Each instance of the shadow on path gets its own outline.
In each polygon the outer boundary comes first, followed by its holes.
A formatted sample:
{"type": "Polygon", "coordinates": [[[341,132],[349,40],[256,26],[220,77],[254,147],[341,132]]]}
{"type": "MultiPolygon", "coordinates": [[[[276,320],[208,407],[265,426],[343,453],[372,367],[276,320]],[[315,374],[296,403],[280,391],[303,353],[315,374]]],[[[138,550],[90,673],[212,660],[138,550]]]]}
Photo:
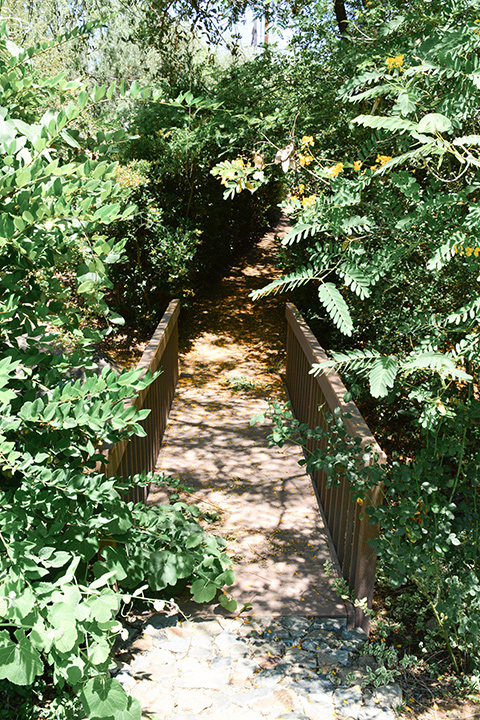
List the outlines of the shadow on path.
{"type": "MultiPolygon", "coordinates": [[[[267,408],[267,398],[286,399],[281,377],[284,371],[286,323],[284,317],[284,301],[276,295],[253,303],[249,296],[250,290],[261,287],[278,274],[273,265],[278,241],[275,232],[267,234],[238,267],[183,316],[180,331],[180,379],[156,470],[178,477],[194,490],[189,499],[205,510],[214,511],[218,519],[208,530],[227,539],[229,551],[236,561],[236,584],[231,588],[239,606],[249,602],[254,615],[301,615],[321,617],[345,617],[346,613],[322,567],[331,556],[310,480],[297,462],[303,457],[297,447],[268,448],[268,426],[250,426],[250,417],[267,408]]],[[[186,611],[204,615],[224,611],[216,606],[194,606],[191,602],[186,611]]],[[[165,498],[161,491],[153,489],[148,502],[163,502],[165,498]]],[[[277,233],[285,232],[285,226],[278,226],[277,233]]]]}

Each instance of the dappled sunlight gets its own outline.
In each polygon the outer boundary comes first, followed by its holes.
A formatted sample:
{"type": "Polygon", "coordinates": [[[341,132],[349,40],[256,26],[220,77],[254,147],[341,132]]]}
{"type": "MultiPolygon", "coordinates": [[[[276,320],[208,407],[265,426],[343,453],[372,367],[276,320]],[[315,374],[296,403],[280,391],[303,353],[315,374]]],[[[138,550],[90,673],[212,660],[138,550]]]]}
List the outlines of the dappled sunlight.
{"type": "MultiPolygon", "coordinates": [[[[189,495],[181,493],[181,498],[197,504],[204,513],[203,523],[206,529],[225,538],[235,563],[236,581],[232,591],[240,606],[251,603],[253,614],[345,616],[345,607],[338,598],[323,570],[324,563],[331,560],[327,538],[311,482],[299,464],[303,456],[298,446],[268,447],[269,424],[249,425],[252,416],[267,409],[269,398],[286,400],[283,382],[286,328],[283,299],[275,297],[253,303],[247,298],[251,290],[262,285],[275,274],[271,261],[275,248],[275,238],[270,233],[252,252],[245,262],[190,310],[181,332],[181,354],[180,379],[156,470],[177,477],[194,492],[189,495]]],[[[189,601],[187,608],[201,614],[226,612],[217,606],[196,607],[189,601]]],[[[168,498],[164,490],[152,488],[149,503],[166,502],[168,498]]]]}

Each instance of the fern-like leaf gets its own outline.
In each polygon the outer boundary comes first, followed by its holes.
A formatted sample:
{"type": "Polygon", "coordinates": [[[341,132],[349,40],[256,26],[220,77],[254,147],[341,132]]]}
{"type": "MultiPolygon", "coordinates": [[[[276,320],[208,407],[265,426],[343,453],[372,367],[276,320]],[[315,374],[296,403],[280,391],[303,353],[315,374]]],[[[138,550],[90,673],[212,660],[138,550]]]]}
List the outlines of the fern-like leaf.
{"type": "Polygon", "coordinates": [[[371,231],[373,226],[372,220],[366,216],[361,216],[355,215],[355,216],[343,218],[340,225],[341,229],[345,234],[349,235],[353,233],[357,233],[357,234],[371,231]]]}
{"type": "Polygon", "coordinates": [[[455,255],[455,246],[457,243],[462,244],[463,240],[463,236],[459,233],[455,233],[440,246],[432,257],[427,263],[427,269],[432,270],[439,270],[455,255]]]}
{"type": "Polygon", "coordinates": [[[453,140],[453,145],[462,146],[473,146],[471,145],[480,146],[480,135],[470,135],[468,136],[464,136],[457,138],[453,140]]]}
{"type": "Polygon", "coordinates": [[[311,265],[309,265],[291,274],[276,279],[264,287],[250,293],[250,297],[254,300],[272,293],[276,293],[281,290],[291,290],[313,280],[317,279],[320,271],[311,265]]]}
{"type": "Polygon", "coordinates": [[[282,245],[290,245],[315,234],[323,229],[323,225],[316,223],[306,223],[298,222],[288,233],[282,241],[282,245]]]}
{"type": "Polygon", "coordinates": [[[404,132],[408,131],[411,132],[417,129],[417,125],[405,119],[395,116],[387,117],[383,116],[359,115],[351,121],[353,122],[366,127],[378,128],[387,130],[404,132]]]}
{"type": "Polygon", "coordinates": [[[370,296],[371,292],[370,287],[372,280],[372,278],[368,276],[360,269],[350,264],[344,263],[337,271],[339,275],[344,281],[347,286],[357,295],[362,299],[370,296]]]}
{"type": "Polygon", "coordinates": [[[345,352],[332,352],[332,358],[320,363],[313,364],[310,373],[315,376],[331,368],[338,370],[342,368],[355,371],[353,372],[362,373],[369,369],[373,362],[378,358],[379,354],[377,351],[367,349],[367,350],[357,349],[345,352]]]}
{"type": "Polygon", "coordinates": [[[449,356],[439,352],[431,351],[419,354],[406,361],[403,365],[402,370],[407,375],[417,370],[428,370],[439,373],[443,377],[451,377],[460,380],[471,380],[473,377],[457,367],[454,359],[449,356]]]}
{"type": "Polygon", "coordinates": [[[393,356],[379,356],[376,360],[369,374],[370,391],[373,397],[383,397],[388,394],[388,389],[393,387],[398,371],[398,360],[393,356]]]}
{"type": "Polygon", "coordinates": [[[458,325],[462,322],[466,322],[469,318],[477,323],[480,318],[480,298],[476,297],[468,303],[456,311],[447,316],[445,322],[448,324],[453,324],[458,325]]]}
{"type": "Polygon", "coordinates": [[[353,329],[353,323],[346,302],[337,288],[333,283],[322,283],[319,288],[318,295],[321,302],[329,314],[333,322],[342,333],[351,337],[353,329]]]}
{"type": "Polygon", "coordinates": [[[350,95],[349,100],[352,102],[358,102],[367,99],[375,98],[379,96],[392,94],[392,88],[391,84],[381,84],[383,85],[376,86],[354,95],[350,95]]]}

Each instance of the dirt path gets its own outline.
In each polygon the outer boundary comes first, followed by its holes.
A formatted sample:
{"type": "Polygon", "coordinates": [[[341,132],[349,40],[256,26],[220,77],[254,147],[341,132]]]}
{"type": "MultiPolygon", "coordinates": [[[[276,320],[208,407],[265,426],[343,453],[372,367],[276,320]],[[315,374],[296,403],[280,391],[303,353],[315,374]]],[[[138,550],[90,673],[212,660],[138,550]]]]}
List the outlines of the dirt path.
{"type": "MultiPolygon", "coordinates": [[[[283,298],[274,296],[253,303],[248,294],[275,276],[274,260],[277,242],[275,232],[267,234],[242,262],[183,318],[180,345],[180,380],[156,471],[175,475],[195,490],[189,499],[216,516],[216,521],[210,529],[228,540],[230,553],[235,557],[237,581],[233,591],[240,606],[251,603],[255,615],[304,615],[322,617],[345,616],[345,607],[332,588],[332,581],[323,573],[323,565],[331,557],[310,481],[298,463],[302,456],[297,448],[290,446],[282,450],[268,447],[266,426],[250,426],[251,416],[267,408],[267,397],[285,400],[283,385],[285,321],[283,298]]],[[[150,494],[150,502],[164,501],[161,492],[150,494]]],[[[279,235],[287,229],[281,224],[276,230],[279,235]]]]}

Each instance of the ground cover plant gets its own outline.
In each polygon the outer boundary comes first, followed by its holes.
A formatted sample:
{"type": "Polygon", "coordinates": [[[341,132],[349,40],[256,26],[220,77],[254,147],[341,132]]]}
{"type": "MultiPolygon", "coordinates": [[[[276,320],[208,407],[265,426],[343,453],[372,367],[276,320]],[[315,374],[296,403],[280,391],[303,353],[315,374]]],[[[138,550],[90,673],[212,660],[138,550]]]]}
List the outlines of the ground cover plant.
{"type": "MultiPolygon", "coordinates": [[[[108,367],[99,372],[92,357],[92,345],[103,337],[90,323],[92,313],[108,326],[122,321],[105,303],[109,266],[121,257],[124,244],[106,236],[103,228],[118,220],[124,221],[137,210],[126,201],[122,185],[116,182],[118,143],[124,138],[124,130],[81,132],[81,113],[116,95],[127,96],[124,86],[103,86],[88,90],[80,81],[67,81],[63,73],[51,79],[35,69],[35,60],[55,42],[23,49],[10,40],[4,23],[0,27],[0,84],[2,91],[0,122],[2,212],[0,216],[0,406],[0,678],[14,686],[37,688],[37,701],[28,700],[24,711],[37,712],[43,694],[58,717],[133,720],[141,716],[140,702],[128,696],[112,674],[111,648],[122,627],[117,615],[122,605],[138,597],[160,602],[188,583],[196,601],[211,600],[220,590],[221,602],[232,608],[232,602],[221,589],[233,583],[232,565],[221,541],[206,535],[197,521],[198,509],[179,502],[152,508],[125,502],[124,495],[133,484],[147,482],[149,478],[106,478],[97,466],[104,461],[97,448],[143,432],[140,422],[146,415],[123,403],[155,379],[132,369],[118,374],[108,367]]],[[[94,29],[87,25],[60,39],[62,43],[94,29]]],[[[128,96],[147,95],[134,85],[128,96]]]]}

